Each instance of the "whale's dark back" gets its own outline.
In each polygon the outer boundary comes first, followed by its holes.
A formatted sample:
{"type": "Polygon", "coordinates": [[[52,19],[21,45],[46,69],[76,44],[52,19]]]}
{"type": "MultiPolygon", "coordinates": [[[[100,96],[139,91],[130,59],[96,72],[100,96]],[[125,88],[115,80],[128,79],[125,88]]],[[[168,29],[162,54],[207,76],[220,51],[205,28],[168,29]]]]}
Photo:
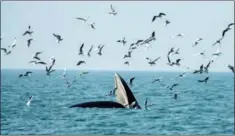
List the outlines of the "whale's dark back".
{"type": "Polygon", "coordinates": [[[116,102],[108,101],[95,101],[93,102],[87,102],[74,105],[70,106],[70,108],[76,107],[85,108],[126,108],[121,104],[116,102]]]}

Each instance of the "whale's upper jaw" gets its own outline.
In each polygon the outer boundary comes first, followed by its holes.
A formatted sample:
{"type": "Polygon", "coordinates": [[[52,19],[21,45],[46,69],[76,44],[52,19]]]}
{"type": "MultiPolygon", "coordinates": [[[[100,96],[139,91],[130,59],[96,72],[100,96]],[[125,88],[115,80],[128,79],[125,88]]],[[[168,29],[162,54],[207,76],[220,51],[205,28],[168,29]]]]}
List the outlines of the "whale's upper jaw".
{"type": "Polygon", "coordinates": [[[115,94],[117,102],[128,108],[141,108],[138,103],[133,94],[131,90],[128,86],[124,79],[119,75],[120,74],[115,73],[115,79],[114,77],[115,87],[116,89],[115,94]],[[135,102],[135,105],[133,105],[133,102],[135,102]]]}

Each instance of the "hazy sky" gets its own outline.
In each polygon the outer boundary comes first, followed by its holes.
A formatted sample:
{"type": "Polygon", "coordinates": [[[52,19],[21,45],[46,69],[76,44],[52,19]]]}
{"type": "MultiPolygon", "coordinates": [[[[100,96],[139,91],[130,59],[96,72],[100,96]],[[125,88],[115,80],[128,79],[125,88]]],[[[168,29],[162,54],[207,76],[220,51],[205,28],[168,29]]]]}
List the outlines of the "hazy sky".
{"type": "MultiPolygon", "coordinates": [[[[208,60],[204,60],[202,56],[191,56],[204,48],[207,49],[206,56],[210,59],[212,53],[216,52],[218,46],[210,47],[221,35],[222,31],[226,28],[229,23],[234,22],[234,2],[210,1],[177,2],[133,1],[126,2],[122,1],[111,2],[105,1],[96,2],[92,1],[85,2],[73,1],[68,2],[64,1],[59,2],[45,1],[22,1],[18,2],[1,2],[1,33],[3,37],[1,43],[1,47],[6,47],[12,43],[15,36],[17,39],[17,44],[10,55],[6,56],[1,51],[1,68],[35,68],[40,69],[45,67],[39,65],[35,66],[27,62],[32,61],[32,55],[38,51],[44,51],[40,58],[47,63],[52,55],[57,59],[55,68],[80,69],[108,69],[131,70],[185,70],[181,67],[170,67],[166,65],[167,61],[167,52],[172,47],[180,47],[180,55],[173,55],[172,60],[182,58],[182,64],[186,65],[194,69],[198,69],[201,64],[207,64],[208,60]],[[149,37],[153,31],[155,31],[157,40],[152,43],[152,47],[147,50],[143,47],[133,51],[130,61],[130,66],[124,65],[124,61],[123,57],[128,51],[129,45],[139,39],[145,39],[149,37]],[[84,50],[85,54],[93,44],[96,48],[99,44],[105,44],[103,51],[103,56],[98,56],[94,49],[90,58],[86,56],[78,56],[78,52],[80,45],[85,42],[84,50]],[[164,19],[158,19],[153,23],[151,23],[152,17],[162,11],[168,15],[164,18],[172,21],[166,28],[164,25],[164,19]],[[28,28],[30,24],[34,32],[32,36],[34,40],[30,48],[27,47],[27,40],[31,37],[22,35],[28,28]],[[75,17],[82,17],[86,18],[90,16],[88,23],[95,22],[96,31],[84,23],[75,19],[75,17]],[[146,57],[154,58],[162,56],[155,66],[150,67],[146,61],[146,57]],[[60,34],[64,40],[59,45],[54,38],[52,33],[60,34]],[[111,3],[118,13],[116,17],[107,13],[110,11],[110,5],[111,3]],[[204,38],[197,47],[192,48],[192,43],[199,37],[204,38]],[[184,33],[186,37],[171,39],[169,37],[179,33],[184,33]],[[127,45],[124,46],[116,41],[124,37],[127,39],[127,45]],[[76,63],[80,60],[85,60],[87,65],[76,66],[76,63]]],[[[222,42],[221,50],[224,54],[216,60],[211,66],[211,71],[230,71],[224,64],[230,64],[234,65],[234,29],[232,26],[232,30],[228,32],[222,42]]]]}

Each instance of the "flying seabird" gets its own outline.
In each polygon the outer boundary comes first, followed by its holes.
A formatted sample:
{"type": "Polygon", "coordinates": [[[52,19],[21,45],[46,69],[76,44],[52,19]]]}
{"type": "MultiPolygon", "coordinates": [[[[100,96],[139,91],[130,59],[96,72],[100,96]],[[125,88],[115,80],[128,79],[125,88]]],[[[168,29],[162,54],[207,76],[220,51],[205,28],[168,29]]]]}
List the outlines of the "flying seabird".
{"type": "Polygon", "coordinates": [[[127,61],[125,61],[124,64],[129,66],[129,62],[127,61]]]}
{"type": "Polygon", "coordinates": [[[173,90],[173,88],[179,85],[179,84],[176,83],[171,86],[167,86],[168,89],[173,90]]]}
{"type": "Polygon", "coordinates": [[[172,47],[168,53],[168,56],[172,53],[174,52],[174,47],[172,47]]]}
{"type": "Polygon", "coordinates": [[[198,53],[194,54],[191,55],[197,56],[195,55],[200,55],[204,57],[205,57],[205,52],[207,51],[204,49],[198,53]]]}
{"type": "Polygon", "coordinates": [[[216,45],[217,44],[221,45],[219,44],[221,44],[221,39],[222,41],[223,37],[221,38],[214,43],[213,42],[212,47],[216,45]]]}
{"type": "Polygon", "coordinates": [[[102,56],[100,55],[102,55],[102,50],[104,46],[103,44],[99,49],[98,55],[102,56]]]}
{"type": "MultiPolygon", "coordinates": [[[[167,57],[168,63],[166,63],[167,65],[172,66],[174,65],[174,62],[171,62],[170,57],[170,55],[167,55],[167,57]]],[[[169,54],[169,53],[168,52],[168,54],[169,54]]]]}
{"type": "Polygon", "coordinates": [[[150,58],[146,57],[147,61],[148,60],[150,61],[148,62],[151,66],[157,64],[155,62],[161,58],[162,57],[157,57],[156,59],[152,61],[150,58]]]}
{"type": "Polygon", "coordinates": [[[39,64],[46,65],[46,63],[42,61],[30,61],[29,63],[39,64]]]}
{"type": "Polygon", "coordinates": [[[30,106],[30,104],[32,100],[33,96],[30,96],[28,100],[26,105],[29,106],[30,106]]]}
{"type": "Polygon", "coordinates": [[[24,74],[20,74],[19,77],[26,76],[31,76],[29,75],[34,72],[29,71],[26,71],[24,74]]]}
{"type": "Polygon", "coordinates": [[[92,29],[96,29],[95,28],[94,24],[95,25],[94,21],[93,23],[88,26],[91,26],[92,29]]]}
{"type": "Polygon", "coordinates": [[[52,65],[48,68],[46,65],[46,75],[49,76],[50,76],[51,73],[55,71],[56,70],[52,70],[53,65],[52,65]]]}
{"type": "Polygon", "coordinates": [[[93,48],[93,45],[92,45],[89,50],[87,54],[90,58],[90,54],[93,48]]]}
{"type": "Polygon", "coordinates": [[[211,54],[214,56],[219,56],[223,53],[220,51],[220,46],[218,46],[217,49],[216,53],[211,54]]]}
{"type": "Polygon", "coordinates": [[[6,56],[7,55],[11,54],[11,50],[7,50],[6,48],[1,48],[2,52],[3,50],[6,56]]]}
{"type": "Polygon", "coordinates": [[[152,22],[154,22],[156,18],[162,18],[162,16],[166,16],[166,14],[161,12],[157,15],[154,15],[152,19],[152,22]]]}
{"type": "Polygon", "coordinates": [[[200,41],[204,40],[201,38],[197,38],[199,39],[196,39],[192,46],[193,47],[197,46],[199,44],[199,40],[200,41]]]}
{"type": "Polygon", "coordinates": [[[31,38],[27,40],[27,46],[30,47],[30,45],[33,40],[32,38],[31,38]]]}
{"type": "Polygon", "coordinates": [[[202,65],[204,64],[201,65],[199,70],[196,70],[192,73],[194,74],[198,73],[202,74],[204,66],[202,65]]]}
{"type": "Polygon", "coordinates": [[[123,44],[123,47],[125,45],[127,41],[125,40],[125,36],[122,40],[118,40],[116,41],[123,44]]]}
{"type": "Polygon", "coordinates": [[[108,13],[113,15],[116,16],[117,14],[117,13],[113,7],[111,3],[110,8],[111,8],[111,12],[108,12],[108,13]]]}
{"type": "Polygon", "coordinates": [[[37,56],[43,52],[36,52],[34,56],[33,54],[33,58],[37,60],[39,60],[41,59],[37,56]]]}
{"type": "Polygon", "coordinates": [[[133,81],[135,78],[136,77],[132,77],[132,79],[131,77],[129,83],[132,88],[133,85],[133,81]]]}
{"type": "Polygon", "coordinates": [[[166,26],[171,23],[169,20],[165,20],[165,26],[166,26]]]}
{"type": "Polygon", "coordinates": [[[180,48],[179,48],[173,53],[176,54],[181,54],[179,52],[180,48]]]}
{"type": "Polygon", "coordinates": [[[86,22],[87,21],[89,17],[86,19],[80,17],[76,17],[77,20],[80,20],[86,22]]]}
{"type": "Polygon", "coordinates": [[[80,45],[79,54],[77,55],[83,55],[83,51],[84,43],[82,43],[81,47],[80,45]]]}
{"type": "Polygon", "coordinates": [[[176,59],[176,63],[175,61],[174,65],[180,66],[180,63],[178,63],[182,60],[180,59],[176,59]]]}
{"type": "Polygon", "coordinates": [[[59,42],[63,40],[61,36],[57,34],[53,33],[53,36],[57,38],[57,42],[59,43],[61,43],[59,42]]]}
{"type": "Polygon", "coordinates": [[[130,59],[132,51],[128,51],[128,55],[124,55],[123,59],[124,58],[128,58],[129,57],[130,59]]]}
{"type": "Polygon", "coordinates": [[[227,28],[224,30],[223,29],[222,36],[223,37],[224,37],[227,31],[228,33],[228,31],[232,29],[229,27],[227,28]]]}
{"type": "Polygon", "coordinates": [[[162,82],[162,80],[160,80],[164,77],[160,77],[155,79],[152,81],[152,84],[158,81],[158,82],[162,82]]]}
{"type": "Polygon", "coordinates": [[[28,28],[29,29],[22,34],[24,36],[28,34],[30,37],[32,35],[33,31],[31,31],[31,26],[29,24],[28,28]]]}
{"type": "Polygon", "coordinates": [[[173,78],[174,79],[178,78],[182,78],[185,77],[186,72],[182,72],[184,73],[181,73],[173,78]]]}
{"type": "Polygon", "coordinates": [[[213,60],[209,61],[208,64],[204,67],[204,71],[207,73],[208,73],[208,69],[210,65],[213,61],[213,60]]]}
{"type": "Polygon", "coordinates": [[[80,76],[90,73],[88,72],[83,72],[79,73],[79,75],[80,76]]]}
{"type": "Polygon", "coordinates": [[[83,62],[82,60],[78,62],[77,65],[78,66],[82,64],[86,64],[84,60],[83,62]]]}
{"type": "Polygon", "coordinates": [[[206,77],[206,78],[202,80],[198,80],[198,82],[205,82],[207,84],[208,79],[209,81],[209,76],[206,77]]]}
{"type": "Polygon", "coordinates": [[[225,66],[227,66],[234,74],[234,66],[233,66],[229,64],[225,66]]]}

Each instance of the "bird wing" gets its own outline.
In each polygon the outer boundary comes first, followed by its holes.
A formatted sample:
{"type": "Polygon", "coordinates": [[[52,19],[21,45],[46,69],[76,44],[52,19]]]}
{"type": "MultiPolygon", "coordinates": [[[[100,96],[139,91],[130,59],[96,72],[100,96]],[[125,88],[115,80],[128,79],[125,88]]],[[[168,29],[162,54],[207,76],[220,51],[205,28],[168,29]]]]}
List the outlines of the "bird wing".
{"type": "Polygon", "coordinates": [[[159,57],[157,58],[152,62],[155,62],[161,58],[162,57],[159,57]]]}
{"type": "Polygon", "coordinates": [[[6,53],[7,53],[7,49],[5,48],[1,48],[1,50],[2,50],[6,53]]]}
{"type": "Polygon", "coordinates": [[[169,55],[167,55],[168,63],[172,63],[171,62],[169,55]]]}
{"type": "Polygon", "coordinates": [[[92,45],[88,52],[89,53],[92,51],[93,47],[93,45],[92,45]]]}
{"type": "Polygon", "coordinates": [[[159,16],[166,16],[166,14],[161,12],[160,11],[159,16]]]}
{"type": "Polygon", "coordinates": [[[151,35],[151,37],[155,37],[155,31],[153,31],[151,35]]]}
{"type": "Polygon", "coordinates": [[[36,51],[35,56],[37,56],[43,52],[37,52],[36,51]]]}
{"type": "Polygon", "coordinates": [[[153,16],[152,21],[153,22],[154,22],[157,16],[153,16]]]}
{"type": "Polygon", "coordinates": [[[111,3],[110,7],[113,13],[114,11],[115,13],[115,10],[112,5],[111,3]]]}
{"type": "Polygon", "coordinates": [[[53,33],[53,37],[54,36],[57,38],[59,36],[53,33]]]}
{"type": "Polygon", "coordinates": [[[38,63],[35,61],[31,61],[28,63],[38,63]]]}
{"type": "Polygon", "coordinates": [[[229,27],[225,29],[222,33],[222,37],[224,37],[226,32],[230,29],[229,27]]]}
{"type": "Polygon", "coordinates": [[[86,21],[84,18],[76,17],[76,19],[84,21],[86,21]]]}
{"type": "Polygon", "coordinates": [[[80,48],[80,51],[81,53],[84,46],[84,44],[83,42],[80,48]]]}
{"type": "Polygon", "coordinates": [[[228,26],[228,28],[232,26],[233,24],[234,26],[234,23],[230,23],[228,26]]]}

